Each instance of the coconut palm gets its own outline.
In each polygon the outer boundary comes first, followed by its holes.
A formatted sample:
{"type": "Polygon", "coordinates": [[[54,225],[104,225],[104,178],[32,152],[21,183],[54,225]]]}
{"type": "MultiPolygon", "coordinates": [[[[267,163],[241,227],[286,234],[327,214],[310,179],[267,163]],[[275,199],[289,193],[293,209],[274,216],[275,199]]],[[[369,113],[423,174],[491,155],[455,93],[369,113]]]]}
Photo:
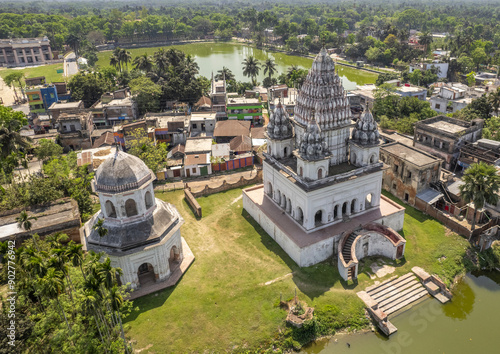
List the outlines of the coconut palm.
{"type": "Polygon", "coordinates": [[[168,68],[170,63],[167,54],[167,52],[163,49],[162,48],[153,54],[153,60],[159,75],[161,76],[164,72],[165,73],[168,68]]]}
{"type": "Polygon", "coordinates": [[[117,56],[113,55],[110,58],[110,65],[114,67],[114,68],[119,70],[120,72],[121,70],[120,62],[117,56]]]}
{"type": "Polygon", "coordinates": [[[120,62],[124,63],[124,67],[126,71],[128,68],[128,63],[131,62],[132,58],[131,53],[125,49],[121,49],[118,57],[120,61],[120,62]]]}
{"type": "Polygon", "coordinates": [[[146,72],[150,72],[153,66],[153,61],[152,57],[147,55],[147,53],[142,54],[144,55],[137,56],[134,60],[134,64],[136,69],[139,70],[146,72]]]}
{"type": "Polygon", "coordinates": [[[78,267],[76,266],[80,267],[81,272],[84,278],[84,280],[86,280],[86,276],[83,270],[83,254],[82,249],[83,245],[74,243],[73,241],[69,241],[68,245],[66,248],[66,254],[68,258],[68,260],[72,262],[73,266],[78,267]]]}
{"type": "Polygon", "coordinates": [[[8,123],[0,125],[0,158],[5,159],[14,152],[17,156],[19,152],[24,150],[30,147],[31,138],[23,136],[19,133],[20,129],[20,124],[17,120],[12,120],[8,123]]]}
{"type": "Polygon", "coordinates": [[[264,66],[264,75],[268,74],[269,79],[270,78],[277,72],[276,65],[273,59],[271,58],[269,58],[265,61],[264,66]]]}
{"type": "MultiPolygon", "coordinates": [[[[30,233],[32,226],[32,220],[37,220],[37,217],[33,216],[29,216],[25,209],[24,212],[23,210],[17,218],[16,216],[16,220],[18,227],[23,229],[27,231],[30,233]]],[[[38,251],[40,251],[34,235],[32,235],[33,240],[36,247],[38,251]]]]}
{"type": "Polygon", "coordinates": [[[432,35],[428,32],[427,31],[423,33],[422,34],[419,38],[419,43],[425,46],[424,53],[424,57],[428,52],[428,47],[433,41],[432,35]]]}
{"type": "Polygon", "coordinates": [[[253,85],[256,85],[256,77],[259,73],[261,68],[260,66],[260,62],[252,56],[249,56],[242,62],[243,66],[243,72],[244,76],[250,77],[252,80],[253,85]]]}
{"type": "Polygon", "coordinates": [[[235,79],[235,77],[231,70],[228,68],[224,66],[223,67],[220,71],[219,69],[216,75],[215,74],[215,78],[216,80],[220,80],[224,79],[227,81],[231,81],[235,79]]]}
{"type": "Polygon", "coordinates": [[[477,211],[483,208],[486,203],[496,205],[498,201],[498,193],[500,186],[500,178],[497,174],[496,167],[480,162],[476,164],[473,164],[466,170],[462,179],[465,183],[459,187],[461,197],[466,203],[473,202],[475,210],[474,217],[472,223],[472,230],[475,230],[477,211]]]}
{"type": "Polygon", "coordinates": [[[488,95],[488,100],[496,114],[498,117],[498,113],[500,106],[500,88],[496,88],[498,89],[492,92],[488,95]]]}

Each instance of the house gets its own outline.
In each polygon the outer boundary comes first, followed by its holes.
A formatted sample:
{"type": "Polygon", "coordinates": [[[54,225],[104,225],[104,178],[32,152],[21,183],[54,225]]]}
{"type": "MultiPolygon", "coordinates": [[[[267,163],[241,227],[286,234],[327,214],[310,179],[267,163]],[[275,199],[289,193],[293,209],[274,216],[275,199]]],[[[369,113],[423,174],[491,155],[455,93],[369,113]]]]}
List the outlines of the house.
{"type": "Polygon", "coordinates": [[[213,158],[217,160],[222,160],[220,159],[228,160],[230,157],[230,151],[231,151],[229,143],[224,143],[222,144],[212,144],[212,149],[211,153],[213,158]]]}
{"type": "Polygon", "coordinates": [[[432,109],[441,113],[454,113],[464,108],[475,99],[480,97],[486,93],[486,88],[477,87],[471,88],[466,85],[459,83],[452,83],[442,84],[438,83],[434,85],[435,89],[434,92],[429,101],[432,109]]]}
{"type": "Polygon", "coordinates": [[[197,138],[187,138],[186,143],[184,151],[186,155],[191,154],[210,154],[212,150],[212,139],[209,137],[201,137],[197,138]]]}
{"type": "Polygon", "coordinates": [[[23,79],[25,80],[25,85],[28,86],[33,86],[42,85],[46,84],[45,76],[41,76],[39,77],[27,78],[23,79]]]}
{"type": "Polygon", "coordinates": [[[91,148],[92,144],[91,136],[94,128],[92,120],[92,116],[91,112],[81,112],[79,113],[63,113],[58,116],[57,120],[59,135],[59,139],[62,146],[69,148],[72,150],[77,150],[91,148]]]}
{"type": "Polygon", "coordinates": [[[95,139],[95,140],[92,146],[93,148],[97,148],[107,146],[111,146],[115,144],[114,136],[113,132],[109,131],[105,131],[99,138],[95,139]]]}
{"type": "Polygon", "coordinates": [[[75,102],[55,102],[49,107],[48,111],[52,118],[53,123],[57,122],[58,118],[61,113],[76,113],[82,111],[84,108],[84,104],[82,100],[75,102]]]}
{"type": "Polygon", "coordinates": [[[212,108],[216,113],[216,120],[219,120],[227,118],[226,107],[226,83],[225,79],[219,80],[215,80],[212,74],[211,88],[210,97],[212,104],[212,108]]]}
{"type": "Polygon", "coordinates": [[[18,67],[35,65],[50,64],[54,58],[52,53],[49,39],[46,37],[30,38],[22,38],[0,39],[0,66],[9,67],[18,67]]]}
{"type": "Polygon", "coordinates": [[[427,89],[423,87],[416,86],[408,84],[402,84],[400,80],[396,79],[397,80],[391,80],[384,82],[391,85],[392,85],[395,91],[395,93],[402,97],[416,97],[420,100],[425,101],[427,94],[427,89]]]}
{"type": "Polygon", "coordinates": [[[416,123],[414,137],[414,146],[431,154],[442,159],[444,168],[450,170],[456,163],[459,155],[460,149],[466,142],[473,143],[481,138],[484,121],[479,119],[468,122],[440,115],[435,117],[423,120],[416,123]]]}
{"type": "Polygon", "coordinates": [[[208,112],[192,112],[189,123],[189,133],[190,137],[207,136],[212,137],[214,131],[216,123],[216,113],[208,112]]]}
{"type": "Polygon", "coordinates": [[[228,143],[233,138],[237,136],[250,136],[251,121],[233,120],[227,120],[225,121],[217,121],[213,135],[217,143],[228,143]]]}
{"type": "Polygon", "coordinates": [[[435,60],[431,63],[423,63],[413,64],[409,66],[409,73],[411,73],[415,70],[426,71],[434,68],[437,69],[437,73],[438,79],[443,79],[447,77],[448,73],[449,63],[447,62],[440,62],[439,60],[435,60]]]}
{"type": "Polygon", "coordinates": [[[210,111],[212,108],[212,104],[211,99],[205,96],[202,96],[194,106],[197,111],[210,111]]]}
{"type": "MultiPolygon", "coordinates": [[[[293,88],[287,88],[286,91],[282,91],[276,90],[273,94],[269,93],[269,108],[271,111],[275,109],[276,106],[280,101],[289,115],[289,116],[293,117],[294,113],[294,109],[296,104],[297,94],[297,89],[293,88]],[[280,95],[286,93],[286,95],[280,96],[280,95]]],[[[286,86],[285,84],[281,86],[286,86]]]]}
{"type": "Polygon", "coordinates": [[[102,95],[100,100],[93,104],[90,109],[93,113],[94,119],[96,126],[105,126],[121,124],[127,120],[136,120],[138,117],[137,103],[132,98],[129,91],[126,89],[122,89],[111,93],[106,93],[102,95]]]}
{"type": "Polygon", "coordinates": [[[53,84],[49,85],[30,87],[25,89],[25,93],[28,99],[29,107],[31,113],[46,113],[51,105],[59,100],[57,93],[57,89],[53,84]]]}
{"type": "Polygon", "coordinates": [[[381,146],[380,151],[380,160],[390,168],[385,169],[383,174],[382,187],[393,194],[411,205],[415,205],[415,198],[417,194],[424,190],[428,189],[430,185],[439,181],[441,173],[441,166],[442,160],[414,147],[408,146],[398,142],[394,142],[381,146]]]}
{"type": "Polygon", "coordinates": [[[185,147],[184,145],[178,144],[167,154],[167,167],[166,178],[177,178],[184,177],[184,169],[185,147]]]}
{"type": "Polygon", "coordinates": [[[187,177],[200,176],[204,176],[212,173],[210,157],[210,154],[191,154],[185,156],[184,163],[184,168],[185,176],[187,177]]]}
{"type": "Polygon", "coordinates": [[[232,97],[228,99],[227,106],[227,116],[229,120],[243,120],[251,122],[253,124],[263,124],[263,119],[262,112],[263,106],[261,100],[254,98],[232,97]]]}
{"type": "Polygon", "coordinates": [[[57,92],[59,101],[71,100],[71,93],[67,88],[67,83],[65,82],[54,82],[52,83],[56,88],[57,92]]]}
{"type": "Polygon", "coordinates": [[[136,134],[140,134],[140,136],[148,136],[152,140],[154,140],[154,127],[149,127],[146,120],[140,120],[140,121],[124,124],[119,126],[115,126],[113,131],[114,133],[114,138],[116,142],[121,144],[123,148],[126,147],[127,141],[132,140],[136,138],[136,134]]]}
{"type": "Polygon", "coordinates": [[[459,156],[457,160],[457,164],[464,168],[468,168],[472,164],[481,162],[495,166],[500,166],[500,142],[487,139],[480,139],[473,143],[465,143],[460,149],[459,156]]]}
{"type": "Polygon", "coordinates": [[[252,140],[253,139],[248,136],[237,136],[231,140],[229,144],[230,145],[230,149],[235,155],[244,154],[252,152],[252,140]]]}
{"type": "Polygon", "coordinates": [[[166,143],[172,146],[185,143],[187,135],[187,130],[186,128],[189,117],[183,114],[169,113],[147,113],[143,116],[146,121],[150,121],[149,126],[154,126],[154,132],[155,140],[160,143],[166,143]]]}

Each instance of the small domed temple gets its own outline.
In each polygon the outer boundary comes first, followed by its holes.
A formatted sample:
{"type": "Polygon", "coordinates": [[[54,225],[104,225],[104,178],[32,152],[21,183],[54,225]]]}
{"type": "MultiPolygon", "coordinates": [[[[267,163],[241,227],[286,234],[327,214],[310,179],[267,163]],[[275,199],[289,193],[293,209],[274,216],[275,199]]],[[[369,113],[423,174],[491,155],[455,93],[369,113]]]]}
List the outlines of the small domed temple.
{"type": "MultiPolygon", "coordinates": [[[[87,251],[104,252],[109,256],[112,266],[121,268],[123,272],[119,280],[123,284],[130,284],[130,289],[138,289],[144,286],[171,280],[173,273],[177,279],[195,258],[181,235],[180,229],[184,221],[175,206],[155,198],[153,184],[155,175],[141,159],[117,149],[113,156],[100,165],[96,172],[92,188],[98,193],[101,208],[81,229],[81,241],[87,251]],[[99,229],[96,225],[101,218],[104,222],[100,227],[107,230],[106,236],[99,236],[99,229]]],[[[157,290],[170,284],[164,283],[159,286],[151,287],[151,291],[157,290]]],[[[149,292],[141,289],[141,296],[149,292]]]]}
{"type": "Polygon", "coordinates": [[[263,165],[263,184],[243,190],[243,207],[300,267],[310,266],[334,256],[338,257],[339,272],[345,280],[357,278],[359,260],[364,257],[378,255],[396,259],[404,255],[405,241],[396,231],[402,229],[405,209],[381,194],[384,165],[379,159],[379,134],[377,125],[370,111],[365,111],[357,122],[353,124],[348,100],[340,78],[335,71],[335,64],[323,47],[315,59],[303,85],[299,90],[293,117],[289,117],[281,102],[276,105],[266,130],[267,148],[263,165]]]}

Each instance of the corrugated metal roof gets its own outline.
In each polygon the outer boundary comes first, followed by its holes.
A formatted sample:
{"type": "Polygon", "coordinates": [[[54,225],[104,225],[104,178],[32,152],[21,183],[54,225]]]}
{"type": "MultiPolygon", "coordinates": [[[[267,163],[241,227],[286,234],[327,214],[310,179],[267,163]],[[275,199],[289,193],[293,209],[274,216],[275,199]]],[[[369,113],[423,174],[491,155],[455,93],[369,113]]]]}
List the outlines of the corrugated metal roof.
{"type": "Polygon", "coordinates": [[[459,187],[464,184],[465,184],[462,180],[458,180],[456,181],[450,185],[448,187],[449,192],[455,195],[460,195],[460,192],[459,187]]]}
{"type": "Polygon", "coordinates": [[[444,196],[443,194],[433,189],[429,188],[417,194],[416,197],[429,204],[432,204],[436,202],[442,197],[444,196]]]}

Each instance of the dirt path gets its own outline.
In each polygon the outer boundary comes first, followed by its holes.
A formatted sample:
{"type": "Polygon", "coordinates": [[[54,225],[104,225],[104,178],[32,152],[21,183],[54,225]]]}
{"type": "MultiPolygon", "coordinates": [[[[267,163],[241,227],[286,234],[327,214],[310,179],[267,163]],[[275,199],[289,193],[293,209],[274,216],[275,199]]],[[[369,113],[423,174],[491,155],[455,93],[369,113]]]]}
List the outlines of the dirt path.
{"type": "Polygon", "coordinates": [[[9,106],[14,105],[15,101],[15,98],[13,89],[6,85],[2,78],[0,76],[0,98],[2,99],[4,107],[5,106],[9,106]]]}

